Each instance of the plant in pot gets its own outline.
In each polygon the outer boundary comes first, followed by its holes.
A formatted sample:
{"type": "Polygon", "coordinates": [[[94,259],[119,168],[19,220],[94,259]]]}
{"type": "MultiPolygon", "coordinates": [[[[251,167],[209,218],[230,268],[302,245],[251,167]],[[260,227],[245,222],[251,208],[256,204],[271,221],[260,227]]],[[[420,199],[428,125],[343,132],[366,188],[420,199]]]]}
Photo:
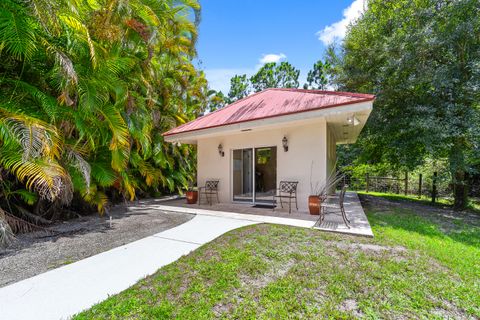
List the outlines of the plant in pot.
{"type": "Polygon", "coordinates": [[[313,181],[313,168],[314,164],[313,160],[311,164],[310,183],[310,190],[311,188],[310,194],[308,198],[308,203],[309,211],[311,215],[319,215],[320,213],[320,206],[321,200],[319,196],[320,187],[320,183],[318,181],[316,182],[313,181]]]}
{"type": "MultiPolygon", "coordinates": [[[[342,178],[340,174],[333,169],[330,174],[325,181],[321,183],[313,181],[313,160],[312,163],[311,168],[310,183],[311,191],[310,195],[308,199],[309,211],[311,215],[320,215],[321,203],[327,196],[334,189],[337,184],[342,178]]],[[[336,166],[335,162],[334,169],[336,166]]]]}
{"type": "Polygon", "coordinates": [[[187,204],[196,204],[198,199],[198,188],[194,186],[194,182],[190,182],[188,188],[188,189],[186,192],[186,196],[187,204]]]}

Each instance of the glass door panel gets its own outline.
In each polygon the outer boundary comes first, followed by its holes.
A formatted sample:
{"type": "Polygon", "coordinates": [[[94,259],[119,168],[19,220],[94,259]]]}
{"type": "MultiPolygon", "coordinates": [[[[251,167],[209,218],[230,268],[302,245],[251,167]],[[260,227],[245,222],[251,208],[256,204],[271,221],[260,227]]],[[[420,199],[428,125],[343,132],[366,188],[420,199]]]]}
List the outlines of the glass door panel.
{"type": "Polygon", "coordinates": [[[233,201],[253,202],[253,149],[239,149],[237,150],[233,150],[233,201]]]}
{"type": "Polygon", "coordinates": [[[263,148],[255,148],[255,203],[273,203],[273,198],[277,185],[276,177],[277,167],[277,147],[265,147],[263,148]]]}

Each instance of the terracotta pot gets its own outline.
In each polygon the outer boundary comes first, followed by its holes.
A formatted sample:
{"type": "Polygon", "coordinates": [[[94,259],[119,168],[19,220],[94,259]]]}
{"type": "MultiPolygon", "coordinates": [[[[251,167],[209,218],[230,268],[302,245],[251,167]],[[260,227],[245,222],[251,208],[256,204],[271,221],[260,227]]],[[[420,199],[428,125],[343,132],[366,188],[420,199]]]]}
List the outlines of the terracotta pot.
{"type": "Polygon", "coordinates": [[[198,199],[198,191],[187,191],[186,194],[187,204],[196,204],[198,199]]]}
{"type": "Polygon", "coordinates": [[[314,195],[310,195],[308,199],[309,211],[311,215],[319,215],[320,213],[320,203],[321,201],[319,197],[314,195]]]}

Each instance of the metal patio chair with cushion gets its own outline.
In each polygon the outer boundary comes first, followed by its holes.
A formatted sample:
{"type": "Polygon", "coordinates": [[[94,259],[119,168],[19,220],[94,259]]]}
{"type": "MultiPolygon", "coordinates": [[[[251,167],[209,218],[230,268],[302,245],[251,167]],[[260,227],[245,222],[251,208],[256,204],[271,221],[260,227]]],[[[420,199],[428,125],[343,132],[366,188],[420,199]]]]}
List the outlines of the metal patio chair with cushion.
{"type": "Polygon", "coordinates": [[[288,199],[289,207],[289,215],[291,212],[291,207],[292,201],[294,198],[296,208],[298,211],[297,196],[297,189],[298,181],[280,181],[279,186],[279,188],[278,188],[273,196],[274,203],[276,203],[276,199],[279,198],[281,207],[283,208],[283,199],[288,199]]]}
{"type": "Polygon", "coordinates": [[[200,206],[201,202],[202,194],[205,195],[208,204],[212,205],[212,198],[215,194],[217,201],[217,203],[219,203],[218,190],[219,180],[207,180],[204,186],[199,188],[199,194],[198,203],[200,206]]]}
{"type": "Polygon", "coordinates": [[[339,195],[328,195],[323,197],[320,206],[320,217],[316,224],[321,224],[324,220],[325,214],[330,213],[340,213],[346,226],[350,229],[350,222],[346,215],[344,206],[344,202],[346,191],[348,187],[345,183],[341,190],[339,195]]]}

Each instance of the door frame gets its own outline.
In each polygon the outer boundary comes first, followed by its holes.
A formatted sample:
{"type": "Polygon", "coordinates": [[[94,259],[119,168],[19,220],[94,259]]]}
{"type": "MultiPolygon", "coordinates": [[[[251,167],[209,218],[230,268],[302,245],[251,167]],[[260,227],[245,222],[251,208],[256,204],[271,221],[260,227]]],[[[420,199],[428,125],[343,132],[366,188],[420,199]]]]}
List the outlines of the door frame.
{"type": "MultiPolygon", "coordinates": [[[[278,180],[278,146],[274,145],[259,145],[255,146],[242,148],[234,148],[230,149],[230,198],[232,203],[245,204],[251,205],[262,204],[270,204],[269,202],[261,201],[256,201],[256,176],[255,172],[256,154],[256,149],[267,148],[275,148],[277,153],[275,159],[276,160],[275,165],[275,169],[276,173],[275,175],[275,179],[278,180]],[[236,150],[245,150],[247,149],[253,150],[252,151],[252,201],[244,201],[234,200],[233,189],[234,189],[233,172],[233,160],[234,162],[233,153],[236,150]]],[[[242,173],[243,171],[243,165],[242,167],[242,173]]],[[[242,186],[243,184],[243,178],[242,180],[242,186]]],[[[275,185],[278,183],[275,181],[275,185]]]]}

